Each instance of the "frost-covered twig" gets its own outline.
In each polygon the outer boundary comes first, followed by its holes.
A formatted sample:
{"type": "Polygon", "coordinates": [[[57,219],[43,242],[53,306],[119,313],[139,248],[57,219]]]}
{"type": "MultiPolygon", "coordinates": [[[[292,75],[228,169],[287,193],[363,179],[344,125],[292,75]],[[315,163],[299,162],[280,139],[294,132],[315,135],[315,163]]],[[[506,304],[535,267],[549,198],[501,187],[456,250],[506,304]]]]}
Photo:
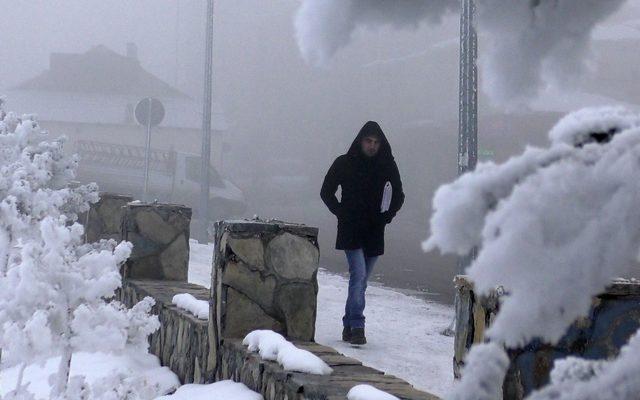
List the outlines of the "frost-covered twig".
{"type": "MultiPolygon", "coordinates": [[[[637,176],[640,165],[640,117],[624,110],[605,108],[583,110],[565,117],[551,132],[551,145],[548,149],[532,148],[500,165],[489,163],[481,164],[478,169],[439,189],[434,199],[431,226],[432,235],[426,243],[427,248],[437,247],[443,251],[463,254],[475,245],[480,248],[478,256],[467,271],[479,295],[488,294],[494,287],[503,286],[506,294],[501,297],[500,311],[486,333],[487,337],[498,346],[518,349],[537,337],[551,344],[556,343],[577,318],[587,315],[592,305],[592,297],[604,291],[614,277],[639,275],[636,264],[640,247],[640,209],[637,205],[640,194],[640,181],[637,176]]],[[[502,379],[496,375],[485,379],[472,369],[466,369],[461,386],[495,385],[486,379],[502,379]]],[[[482,347],[474,346],[468,356],[473,359],[482,347]]],[[[461,394],[470,391],[456,391],[455,399],[472,398],[461,394]]]]}

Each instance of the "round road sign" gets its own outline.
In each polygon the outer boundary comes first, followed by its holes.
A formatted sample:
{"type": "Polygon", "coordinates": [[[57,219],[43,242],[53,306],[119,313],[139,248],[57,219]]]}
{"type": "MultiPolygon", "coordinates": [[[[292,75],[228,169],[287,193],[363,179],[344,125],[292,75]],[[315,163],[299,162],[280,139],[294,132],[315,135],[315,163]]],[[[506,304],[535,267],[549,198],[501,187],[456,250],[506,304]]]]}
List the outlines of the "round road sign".
{"type": "Polygon", "coordinates": [[[162,121],[165,115],[165,110],[163,104],[158,100],[154,98],[144,98],[137,103],[135,110],[135,116],[138,123],[145,126],[149,125],[151,126],[155,126],[159,125],[162,121]]]}

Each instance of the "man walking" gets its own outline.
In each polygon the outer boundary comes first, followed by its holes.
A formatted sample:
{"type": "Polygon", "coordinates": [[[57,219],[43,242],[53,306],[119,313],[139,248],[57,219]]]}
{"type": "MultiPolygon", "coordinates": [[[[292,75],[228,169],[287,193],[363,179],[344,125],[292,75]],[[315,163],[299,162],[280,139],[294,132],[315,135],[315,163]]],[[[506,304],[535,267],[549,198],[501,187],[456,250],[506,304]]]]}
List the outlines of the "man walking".
{"type": "Polygon", "coordinates": [[[400,176],[389,144],[378,123],[369,120],[362,128],[346,154],[339,156],[332,164],[324,180],[321,191],[321,198],[332,213],[337,216],[338,222],[336,249],[345,251],[350,273],[348,296],[345,308],[342,339],[355,345],[366,344],[364,311],[367,282],[377,258],[384,253],[384,232],[386,224],[390,223],[405,201],[400,176]],[[335,196],[339,185],[341,189],[341,201],[335,196]]]}

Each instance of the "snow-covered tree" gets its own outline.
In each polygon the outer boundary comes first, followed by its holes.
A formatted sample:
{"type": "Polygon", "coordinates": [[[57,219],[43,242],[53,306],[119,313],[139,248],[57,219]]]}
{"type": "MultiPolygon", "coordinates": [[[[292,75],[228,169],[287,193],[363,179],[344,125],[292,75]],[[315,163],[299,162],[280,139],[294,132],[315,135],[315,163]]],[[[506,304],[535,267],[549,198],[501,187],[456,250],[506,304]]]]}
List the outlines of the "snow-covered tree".
{"type": "Polygon", "coordinates": [[[99,199],[96,184],[71,186],[77,164],[76,156],[65,156],[63,151],[64,139],[51,140],[39,127],[34,117],[3,112],[0,100],[0,344],[4,365],[22,365],[14,396],[23,391],[22,374],[26,365],[57,355],[62,356],[57,374],[51,378],[52,396],[59,398],[82,398],[89,391],[80,376],[70,380],[70,367],[73,353],[77,351],[121,351],[127,346],[147,347],[147,335],[158,329],[158,320],[148,315],[153,299],[146,299],[128,311],[120,303],[110,300],[121,283],[119,268],[130,254],[131,246],[128,242],[103,241],[91,244],[83,244],[83,227],[76,222],[78,213],[87,211],[91,203],[99,199]]]}
{"type": "MultiPolygon", "coordinates": [[[[552,344],[557,343],[575,320],[588,315],[594,296],[604,291],[614,277],[638,277],[637,263],[640,247],[640,181],[637,176],[640,169],[640,116],[620,108],[585,109],[569,115],[559,122],[550,132],[551,146],[547,148],[527,148],[522,155],[514,157],[502,164],[482,163],[477,169],[440,188],[434,197],[431,236],[425,244],[425,250],[436,248],[448,253],[467,254],[474,246],[480,249],[477,258],[467,270],[479,294],[486,294],[501,285],[506,293],[501,299],[500,311],[486,334],[491,343],[474,346],[467,358],[474,363],[496,366],[489,371],[485,368],[465,368],[462,381],[450,398],[457,399],[489,399],[501,386],[507,368],[505,348],[520,348],[536,337],[552,344]]],[[[569,361],[558,365],[550,388],[531,395],[532,399],[585,399],[589,398],[634,399],[640,391],[638,351],[640,347],[640,335],[635,335],[617,360],[602,365],[569,361]],[[606,386],[609,397],[595,387],[606,386]]]]}

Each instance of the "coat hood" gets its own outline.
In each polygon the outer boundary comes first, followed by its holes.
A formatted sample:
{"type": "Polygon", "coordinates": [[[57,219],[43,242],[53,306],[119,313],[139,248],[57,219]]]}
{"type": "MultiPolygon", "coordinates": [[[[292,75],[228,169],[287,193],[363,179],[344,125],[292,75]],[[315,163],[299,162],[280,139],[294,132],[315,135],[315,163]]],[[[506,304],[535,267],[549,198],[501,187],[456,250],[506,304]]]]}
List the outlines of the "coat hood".
{"type": "Polygon", "coordinates": [[[360,141],[365,137],[374,135],[380,137],[380,148],[378,154],[374,157],[377,161],[390,162],[394,160],[392,153],[391,147],[383,131],[378,123],[374,121],[367,121],[361,129],[351,145],[347,153],[350,156],[359,157],[362,153],[360,141]]]}

